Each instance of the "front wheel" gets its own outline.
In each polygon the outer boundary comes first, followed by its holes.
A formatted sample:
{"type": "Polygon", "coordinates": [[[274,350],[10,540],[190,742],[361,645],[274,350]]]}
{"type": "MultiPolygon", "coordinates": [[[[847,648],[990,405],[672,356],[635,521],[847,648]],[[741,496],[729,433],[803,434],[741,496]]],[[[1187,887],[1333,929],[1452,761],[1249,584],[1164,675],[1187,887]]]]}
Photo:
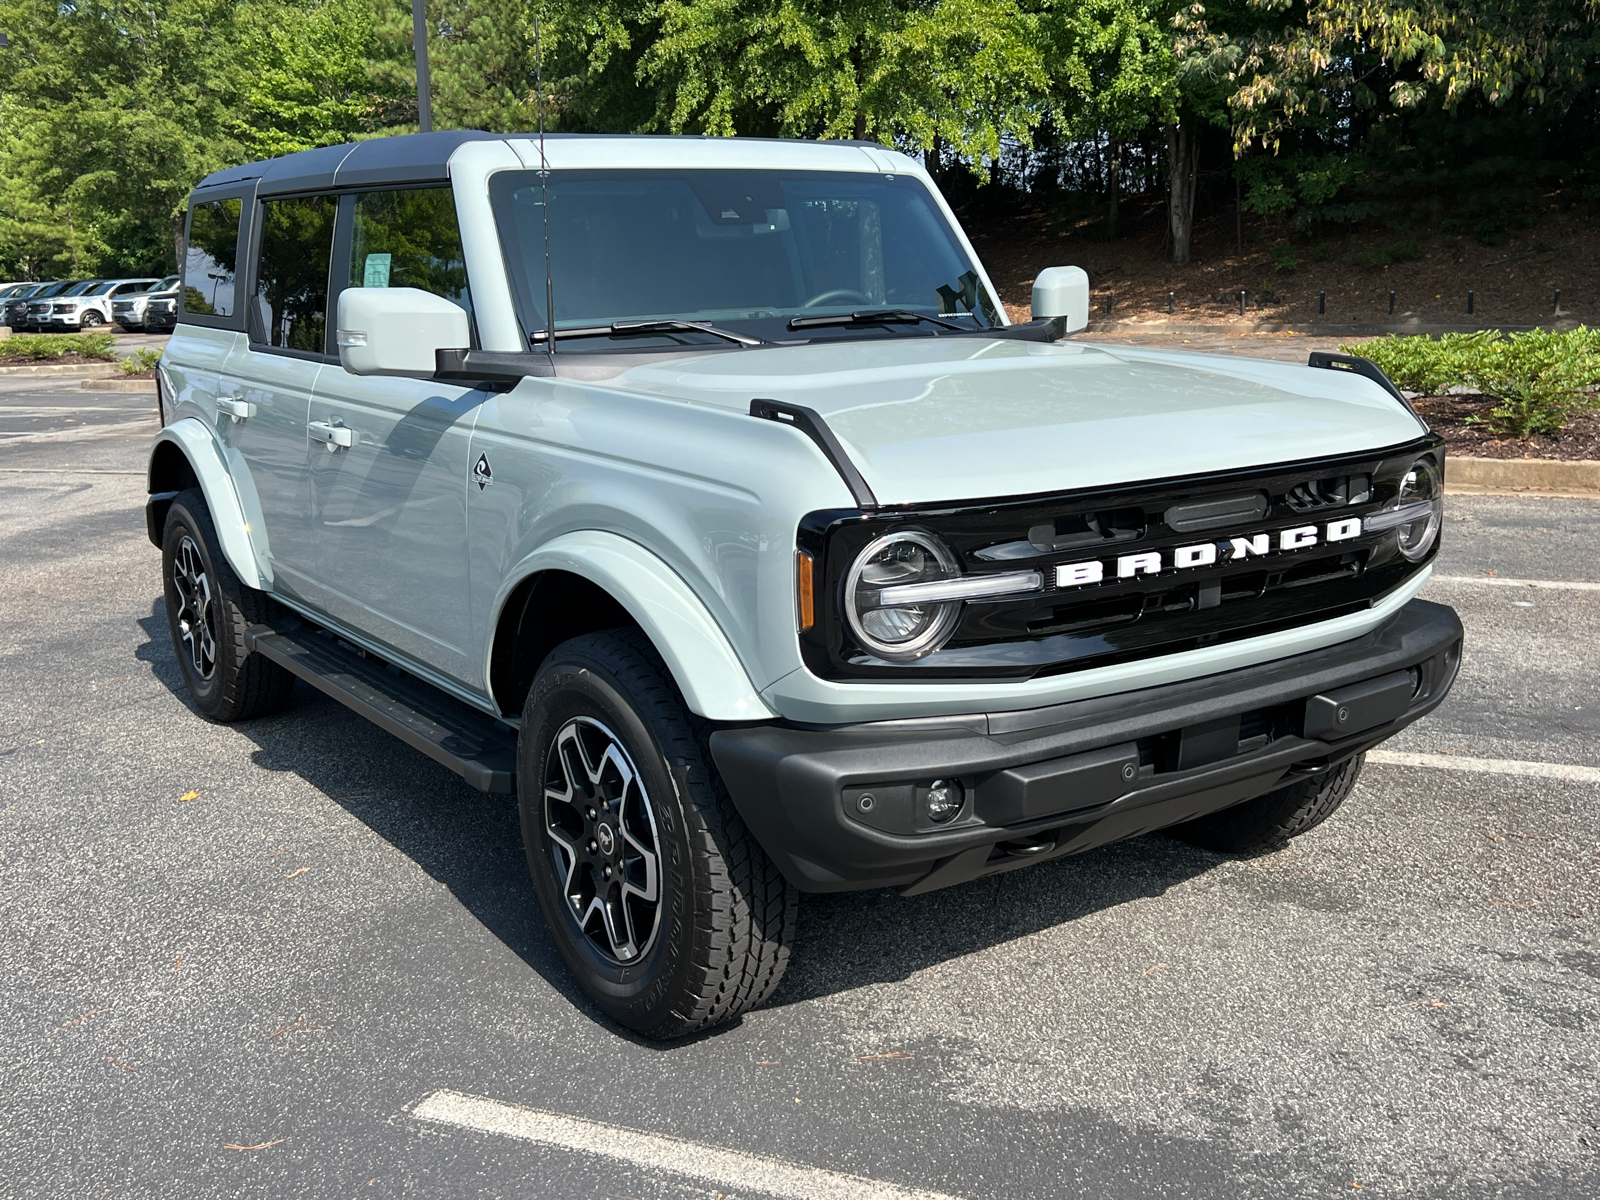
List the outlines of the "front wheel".
{"type": "Polygon", "coordinates": [[[88,310],[83,313],[80,318],[80,328],[85,330],[95,328],[104,323],[102,316],[96,310],[88,310]]]}
{"type": "Polygon", "coordinates": [[[1357,783],[1364,761],[1364,753],[1343,761],[1324,773],[1308,777],[1245,802],[1174,827],[1172,834],[1200,847],[1226,853],[1253,854],[1268,850],[1319,825],[1336,811],[1357,783]]]}
{"type": "Polygon", "coordinates": [[[799,898],[745,827],[715,770],[698,726],[649,641],[635,629],[572,638],[550,654],[534,680],[525,706],[519,744],[520,813],[527,859],[545,921],[568,968],[598,1007],[619,1024],[651,1038],[675,1038],[726,1021],[762,1003],[780,980],[789,959],[799,898]]]}

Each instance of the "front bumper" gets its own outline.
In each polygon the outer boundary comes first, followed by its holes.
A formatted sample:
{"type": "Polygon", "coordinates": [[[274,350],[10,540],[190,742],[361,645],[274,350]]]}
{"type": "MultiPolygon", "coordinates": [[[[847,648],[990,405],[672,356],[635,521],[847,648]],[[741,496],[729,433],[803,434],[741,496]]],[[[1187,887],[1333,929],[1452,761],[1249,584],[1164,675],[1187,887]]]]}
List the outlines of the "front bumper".
{"type": "Polygon", "coordinates": [[[1197,679],[1026,711],[880,722],[833,729],[776,724],[719,729],[711,736],[711,753],[742,817],[789,880],[804,891],[837,891],[889,886],[922,892],[1135,836],[1240,803],[1365,751],[1430,711],[1444,699],[1459,667],[1463,627],[1452,608],[1413,599],[1385,624],[1361,637],[1313,652],[1197,679]],[[929,782],[959,779],[966,798],[959,814],[934,826],[921,812],[929,782]]]}

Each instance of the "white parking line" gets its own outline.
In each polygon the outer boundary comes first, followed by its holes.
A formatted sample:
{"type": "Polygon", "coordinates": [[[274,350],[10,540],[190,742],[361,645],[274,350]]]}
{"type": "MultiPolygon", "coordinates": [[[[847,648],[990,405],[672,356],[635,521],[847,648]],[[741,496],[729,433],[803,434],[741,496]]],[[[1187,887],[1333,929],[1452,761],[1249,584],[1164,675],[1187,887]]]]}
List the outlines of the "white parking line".
{"type": "Polygon", "coordinates": [[[414,1119],[492,1133],[625,1162],[633,1166],[703,1180],[721,1189],[736,1189],[791,1200],[958,1200],[950,1195],[884,1183],[860,1177],[727,1150],[688,1141],[440,1089],[423,1100],[410,1112],[414,1119]]]}
{"type": "Polygon", "coordinates": [[[1590,591],[1600,591],[1600,582],[1533,580],[1492,576],[1453,576],[1433,575],[1431,582],[1446,584],[1479,585],[1539,589],[1590,591]]]}
{"type": "Polygon", "coordinates": [[[1465,757],[1451,755],[1374,750],[1367,753],[1367,761],[1374,764],[1419,767],[1473,773],[1502,774],[1573,782],[1600,783],[1600,768],[1543,762],[1465,757]]]}

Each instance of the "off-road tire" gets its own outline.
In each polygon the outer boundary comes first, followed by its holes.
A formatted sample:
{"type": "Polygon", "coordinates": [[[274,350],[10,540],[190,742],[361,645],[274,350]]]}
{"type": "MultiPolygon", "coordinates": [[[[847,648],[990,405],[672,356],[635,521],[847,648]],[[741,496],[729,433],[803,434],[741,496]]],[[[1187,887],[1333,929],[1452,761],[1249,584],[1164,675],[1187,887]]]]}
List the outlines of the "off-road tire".
{"type": "MultiPolygon", "coordinates": [[[[624,629],[581,636],[559,645],[540,666],[525,703],[519,743],[519,803],[527,859],[545,921],[567,966],[586,994],[616,1023],[654,1040],[680,1037],[732,1019],[766,1001],[786,970],[796,925],[799,898],[742,821],[710,758],[708,723],[689,712],[659,656],[642,632],[624,629]],[[574,795],[573,771],[556,742],[580,726],[625,752],[653,812],[659,892],[652,940],[639,939],[620,948],[638,957],[619,959],[615,939],[601,914],[599,933],[586,932],[569,897],[576,888],[570,828],[552,836],[552,811],[561,819],[575,815],[546,793],[574,795]]],[[[614,843],[594,822],[588,847],[614,843]]],[[[584,877],[601,888],[598,873],[584,877]]]]}
{"type": "Polygon", "coordinates": [[[280,710],[288,700],[296,679],[291,673],[258,653],[247,652],[244,635],[247,626],[273,618],[279,607],[268,595],[242,584],[220,550],[214,524],[200,489],[186,489],[171,501],[163,533],[162,567],[168,624],[180,671],[195,708],[211,721],[227,723],[263,716],[280,710]],[[182,623],[187,610],[177,574],[187,557],[190,579],[195,559],[203,570],[210,601],[189,625],[187,640],[182,623]],[[204,624],[215,651],[197,663],[193,642],[204,624]]]}
{"type": "Polygon", "coordinates": [[[1269,850],[1316,827],[1336,811],[1356,785],[1364,762],[1364,753],[1344,761],[1323,774],[1311,776],[1248,801],[1172,828],[1172,834],[1187,842],[1221,853],[1254,854],[1269,850]]]}

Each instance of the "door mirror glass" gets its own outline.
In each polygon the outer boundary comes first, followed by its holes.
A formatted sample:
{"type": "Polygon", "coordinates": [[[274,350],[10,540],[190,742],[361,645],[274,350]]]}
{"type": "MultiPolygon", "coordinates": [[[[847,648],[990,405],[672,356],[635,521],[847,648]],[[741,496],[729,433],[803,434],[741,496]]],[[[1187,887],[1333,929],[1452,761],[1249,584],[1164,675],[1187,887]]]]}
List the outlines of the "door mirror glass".
{"type": "Polygon", "coordinates": [[[1090,302],[1089,278],[1082,268],[1074,266],[1050,267],[1040,272],[1032,286],[1032,319],[1065,318],[1066,332],[1078,332],[1087,328],[1090,302]]]}
{"type": "Polygon", "coordinates": [[[337,311],[337,340],[342,367],[351,374],[432,378],[436,369],[436,352],[441,349],[467,349],[470,345],[469,317],[465,309],[450,300],[416,288],[349,287],[340,293],[337,311]]]}

